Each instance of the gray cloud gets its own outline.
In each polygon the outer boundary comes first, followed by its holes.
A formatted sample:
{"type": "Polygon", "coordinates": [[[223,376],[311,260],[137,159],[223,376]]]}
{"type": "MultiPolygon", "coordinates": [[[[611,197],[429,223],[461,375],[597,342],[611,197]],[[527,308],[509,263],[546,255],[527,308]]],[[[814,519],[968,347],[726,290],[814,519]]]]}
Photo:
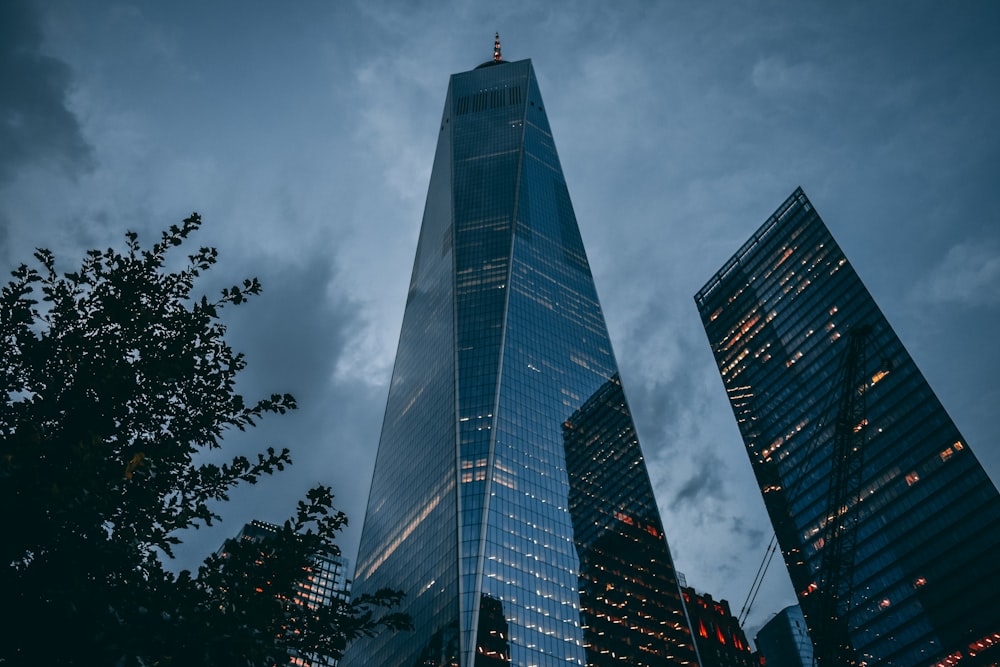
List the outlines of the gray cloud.
{"type": "Polygon", "coordinates": [[[685,505],[696,508],[708,493],[716,494],[723,486],[723,481],[721,460],[707,452],[697,458],[695,471],[680,487],[673,496],[672,504],[682,509],[685,505]]]}
{"type": "Polygon", "coordinates": [[[919,281],[918,290],[932,300],[944,303],[951,302],[970,306],[981,305],[1000,305],[1000,249],[995,242],[982,244],[969,242],[962,242],[951,247],[937,265],[932,268],[925,280],[919,281]]]}
{"type": "MultiPolygon", "coordinates": [[[[954,5],[916,0],[903,12],[894,4],[804,7],[783,0],[693,5],[581,2],[478,4],[463,2],[299,2],[278,8],[224,0],[214,3],[141,3],[138,11],[110,1],[47,1],[43,32],[31,5],[0,3],[3,77],[48,94],[50,124],[61,118],[63,129],[22,144],[17,186],[6,188],[0,210],[10,236],[0,240],[0,260],[28,258],[35,245],[48,245],[60,259],[75,259],[86,247],[118,244],[125,227],[149,236],[194,208],[206,215],[200,243],[218,246],[223,260],[210,277],[228,281],[259,274],[265,294],[229,315],[230,337],[250,362],[240,388],[249,396],[287,390],[299,397],[301,410],[226,441],[230,453],[288,444],[297,463],[285,473],[234,494],[222,528],[192,533],[178,558],[190,566],[251,517],[280,520],[310,483],[329,482],[353,522],[342,546],[353,556],[363,512],[448,75],[490,58],[494,30],[500,30],[507,59],[533,59],[675,560],[693,585],[739,603],[748,589],[771,529],[691,296],[795,187],[802,184],[993,477],[1000,468],[995,412],[1000,356],[988,354],[998,313],[993,265],[1000,158],[997,19],[1000,9],[989,3],[954,5]],[[89,155],[82,137],[93,144],[96,168],[80,176],[89,155]]],[[[757,606],[760,617],[795,600],[783,568],[775,562],[757,606]]]]}
{"type": "Polygon", "coordinates": [[[354,521],[340,542],[345,554],[353,555],[359,535],[370,474],[368,448],[376,444],[380,392],[356,383],[334,381],[335,366],[358,328],[364,325],[358,305],[336,288],[336,266],[319,251],[294,263],[263,256],[222,259],[210,281],[206,281],[201,290],[211,295],[219,285],[228,285],[255,274],[264,286],[261,295],[225,312],[227,339],[234,349],[246,355],[247,367],[238,379],[237,389],[251,401],[277,392],[294,394],[301,409],[284,415],[268,415],[254,430],[226,434],[223,459],[240,452],[258,452],[269,446],[290,448],[294,465],[252,487],[239,487],[232,495],[232,500],[217,507],[224,520],[218,526],[186,532],[172,567],[190,569],[247,521],[254,518],[278,522],[289,516],[306,488],[321,483],[332,485],[337,496],[337,505],[354,521]]]}
{"type": "Polygon", "coordinates": [[[26,165],[50,162],[71,173],[89,169],[93,163],[92,149],[83,136],[77,118],[69,108],[67,99],[72,88],[72,71],[66,63],[44,54],[40,17],[31,3],[20,0],[11,0],[0,4],[0,79],[4,92],[0,99],[0,184],[11,180],[18,169],[26,165]]]}

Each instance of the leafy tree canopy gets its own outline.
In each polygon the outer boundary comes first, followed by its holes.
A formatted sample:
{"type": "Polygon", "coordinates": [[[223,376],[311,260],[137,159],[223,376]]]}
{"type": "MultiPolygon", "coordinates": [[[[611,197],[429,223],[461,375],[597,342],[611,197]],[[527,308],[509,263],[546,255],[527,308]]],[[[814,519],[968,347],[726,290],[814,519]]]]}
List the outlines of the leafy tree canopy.
{"type": "Polygon", "coordinates": [[[333,536],[347,523],[326,486],[311,489],[292,517],[266,542],[227,543],[224,555],[209,556],[195,574],[165,570],[159,554],[171,555],[179,531],[219,519],[211,508],[241,482],[251,483],[292,463],[287,449],[237,457],[220,466],[197,455],[220,447],[225,431],[253,427],[265,414],[282,413],[297,407],[291,394],[277,394],[249,403],[233,388],[246,360],[227,345],[219,313],[259,293],[261,285],[253,278],[223,290],[219,299],[191,298],[196,279],[216,262],[216,249],[204,247],[189,256],[185,268],[171,272],[165,265],[169,253],[201,225],[197,213],[167,230],[148,251],[128,232],[126,252],[89,250],[79,271],[59,275],[52,252],[37,250],[38,269],[21,264],[0,294],[0,367],[6,399],[0,412],[0,581],[5,621],[0,627],[0,655],[11,664],[272,664],[286,662],[289,649],[338,656],[350,639],[382,630],[408,628],[408,617],[385,610],[399,602],[399,594],[392,591],[312,610],[295,597],[296,588],[320,552],[338,553],[333,536]]]}

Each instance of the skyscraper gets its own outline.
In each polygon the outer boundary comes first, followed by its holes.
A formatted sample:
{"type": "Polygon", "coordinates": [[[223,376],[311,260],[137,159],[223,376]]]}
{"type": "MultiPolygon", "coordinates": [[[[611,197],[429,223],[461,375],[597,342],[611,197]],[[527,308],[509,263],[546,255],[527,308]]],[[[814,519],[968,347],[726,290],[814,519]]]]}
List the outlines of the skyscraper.
{"type": "Polygon", "coordinates": [[[497,43],[494,61],[450,78],[363,531],[354,588],[358,594],[385,586],[403,590],[416,630],[358,642],[345,657],[348,665],[501,666],[696,664],[695,652],[658,511],[620,382],[606,327],[531,61],[503,62],[497,43]]]}
{"type": "Polygon", "coordinates": [[[1000,645],[1000,496],[802,190],[798,188],[703,288],[695,299],[790,575],[814,642],[838,624],[861,665],[903,667],[996,664],[1000,645]],[[818,602],[828,592],[852,610],[833,624],[818,602]],[[848,457],[857,473],[853,482],[829,483],[848,457]],[[853,488],[844,502],[831,503],[834,489],[853,488]],[[854,546],[833,560],[831,544],[854,546]],[[832,526],[844,526],[851,540],[832,536],[832,526]],[[845,433],[852,445],[835,450],[845,433]],[[855,409],[842,410],[845,397],[855,409]],[[842,581],[840,589],[823,581],[842,581]]]}

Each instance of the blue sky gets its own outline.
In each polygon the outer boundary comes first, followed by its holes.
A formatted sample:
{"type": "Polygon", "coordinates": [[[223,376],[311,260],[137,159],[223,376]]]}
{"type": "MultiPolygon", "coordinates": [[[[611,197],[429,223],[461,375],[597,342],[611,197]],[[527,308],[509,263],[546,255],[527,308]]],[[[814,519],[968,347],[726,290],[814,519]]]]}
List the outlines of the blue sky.
{"type": "MultiPolygon", "coordinates": [[[[250,360],[241,388],[249,396],[289,390],[302,409],[228,441],[232,451],[289,445],[297,462],[288,472],[234,495],[220,527],[189,534],[178,564],[190,568],[250,518],[282,519],[309,484],[328,482],[353,522],[342,543],[347,556],[356,550],[448,76],[491,58],[493,31],[500,31],[507,60],[533,60],[677,565],[693,586],[740,607],[771,534],[769,525],[691,297],[798,184],[809,196],[995,482],[1000,478],[999,357],[993,335],[1000,325],[1000,45],[1000,7],[990,2],[561,2],[159,2],[0,2],[0,269],[7,272],[39,246],[51,248],[69,271],[88,248],[120,245],[128,228],[150,243],[164,227],[198,210],[206,222],[194,243],[218,247],[222,261],[201,286],[208,292],[248,275],[259,275],[266,293],[228,316],[231,342],[250,360]]],[[[794,599],[784,568],[774,563],[749,620],[749,632],[794,599]]]]}

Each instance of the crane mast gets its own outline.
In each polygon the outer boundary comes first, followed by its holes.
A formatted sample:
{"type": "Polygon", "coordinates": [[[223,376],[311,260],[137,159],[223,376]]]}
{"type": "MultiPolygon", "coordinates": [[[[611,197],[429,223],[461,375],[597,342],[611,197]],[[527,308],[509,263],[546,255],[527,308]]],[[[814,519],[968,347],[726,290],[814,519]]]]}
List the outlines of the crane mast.
{"type": "Polygon", "coordinates": [[[818,667],[841,667],[859,664],[849,633],[849,618],[851,614],[856,541],[862,489],[865,444],[868,426],[866,396],[868,387],[866,342],[871,330],[871,326],[858,326],[849,331],[848,346],[840,372],[838,403],[834,427],[830,475],[820,571],[820,581],[815,594],[819,598],[813,612],[819,615],[810,625],[814,630],[815,660],[818,667]]]}

